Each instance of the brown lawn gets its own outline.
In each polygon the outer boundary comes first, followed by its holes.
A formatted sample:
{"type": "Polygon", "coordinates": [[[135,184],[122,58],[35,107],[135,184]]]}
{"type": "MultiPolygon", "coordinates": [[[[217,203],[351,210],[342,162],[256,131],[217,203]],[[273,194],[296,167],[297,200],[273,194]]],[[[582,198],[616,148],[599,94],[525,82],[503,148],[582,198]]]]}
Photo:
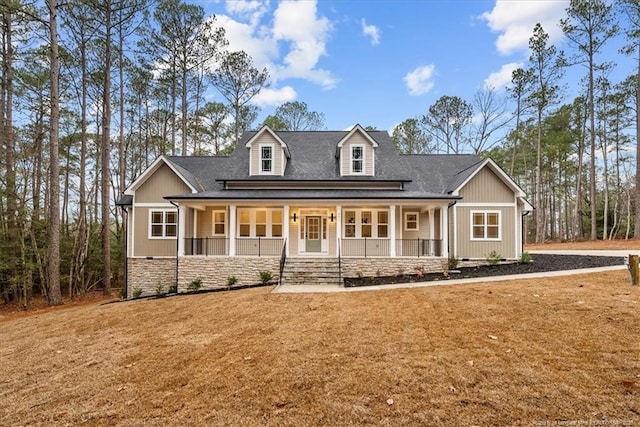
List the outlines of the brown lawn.
{"type": "Polygon", "coordinates": [[[632,239],[628,240],[607,240],[587,241],[565,242],[552,241],[539,244],[529,244],[525,245],[525,250],[597,250],[636,250],[640,249],[640,240],[636,239],[632,239]]]}
{"type": "Polygon", "coordinates": [[[0,425],[271,425],[275,426],[342,425],[506,426],[560,425],[553,421],[620,422],[612,425],[640,425],[640,287],[631,287],[625,270],[607,273],[521,281],[335,294],[271,294],[267,288],[100,305],[95,303],[0,320],[0,425]]]}

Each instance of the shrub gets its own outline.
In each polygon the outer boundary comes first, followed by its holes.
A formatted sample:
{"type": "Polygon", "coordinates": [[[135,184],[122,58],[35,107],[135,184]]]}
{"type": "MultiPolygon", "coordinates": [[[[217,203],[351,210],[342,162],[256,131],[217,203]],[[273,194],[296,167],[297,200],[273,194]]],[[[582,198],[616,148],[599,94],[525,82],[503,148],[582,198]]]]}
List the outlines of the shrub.
{"type": "Polygon", "coordinates": [[[260,279],[263,284],[266,284],[271,281],[273,277],[271,272],[269,271],[263,271],[259,273],[260,279]]]}
{"type": "Polygon", "coordinates": [[[494,250],[488,254],[486,259],[489,265],[497,265],[502,259],[502,258],[501,254],[494,250]]]}
{"type": "Polygon", "coordinates": [[[192,291],[194,292],[200,290],[200,289],[202,286],[202,279],[199,277],[197,277],[190,282],[187,288],[188,291],[192,291]]]}
{"type": "Polygon", "coordinates": [[[451,269],[455,269],[458,267],[459,263],[460,260],[458,258],[451,256],[448,260],[448,268],[451,269]]]}
{"type": "Polygon", "coordinates": [[[174,293],[173,294],[177,293],[177,288],[178,290],[177,284],[174,284],[170,286],[168,290],[168,293],[170,294],[174,293]]]}
{"type": "Polygon", "coordinates": [[[137,287],[135,289],[134,287],[132,294],[133,298],[138,298],[142,295],[143,291],[141,288],[137,287]]]}
{"type": "Polygon", "coordinates": [[[156,287],[155,292],[156,296],[161,296],[165,294],[164,285],[163,285],[159,283],[156,287]]]}
{"type": "Polygon", "coordinates": [[[525,251],[525,252],[522,253],[519,260],[520,263],[525,264],[531,263],[532,259],[531,254],[525,251]]]}
{"type": "Polygon", "coordinates": [[[228,287],[232,287],[234,285],[238,282],[238,279],[234,276],[229,276],[227,279],[227,285],[228,287]]]}
{"type": "Polygon", "coordinates": [[[120,289],[118,295],[120,297],[118,298],[122,300],[126,299],[125,288],[123,287],[121,288],[120,289]]]}

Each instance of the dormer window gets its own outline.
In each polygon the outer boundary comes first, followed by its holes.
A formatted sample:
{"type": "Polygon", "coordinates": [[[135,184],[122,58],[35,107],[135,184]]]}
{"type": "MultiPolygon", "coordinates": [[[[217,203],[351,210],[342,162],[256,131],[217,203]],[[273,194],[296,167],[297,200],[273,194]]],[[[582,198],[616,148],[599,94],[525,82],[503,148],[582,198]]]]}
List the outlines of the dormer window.
{"type": "Polygon", "coordinates": [[[260,145],[260,173],[265,174],[269,174],[273,173],[273,145],[260,145]]]}
{"type": "Polygon", "coordinates": [[[360,145],[352,145],[351,148],[351,174],[364,174],[364,146],[360,145]]]}

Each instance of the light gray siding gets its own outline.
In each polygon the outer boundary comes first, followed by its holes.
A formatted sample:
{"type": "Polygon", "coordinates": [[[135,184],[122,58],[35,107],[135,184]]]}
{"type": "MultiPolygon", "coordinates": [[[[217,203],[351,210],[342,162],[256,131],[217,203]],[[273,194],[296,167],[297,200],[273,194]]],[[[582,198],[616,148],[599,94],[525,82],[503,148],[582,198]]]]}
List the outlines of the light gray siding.
{"type": "Polygon", "coordinates": [[[369,176],[373,176],[374,174],[375,150],[369,141],[360,132],[356,132],[347,140],[343,143],[340,155],[341,173],[343,176],[347,176],[351,174],[351,147],[355,145],[364,145],[364,175],[369,176]]]}

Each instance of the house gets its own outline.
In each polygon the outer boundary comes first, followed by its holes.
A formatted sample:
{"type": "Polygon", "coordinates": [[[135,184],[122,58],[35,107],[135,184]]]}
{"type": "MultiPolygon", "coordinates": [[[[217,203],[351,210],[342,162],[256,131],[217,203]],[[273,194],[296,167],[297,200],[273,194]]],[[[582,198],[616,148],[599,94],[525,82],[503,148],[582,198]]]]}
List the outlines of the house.
{"type": "Polygon", "coordinates": [[[532,210],[522,190],[494,161],[473,155],[401,155],[395,149],[387,132],[366,130],[357,124],[351,131],[305,131],[277,132],[267,127],[245,134],[230,157],[195,157],[161,156],[129,186],[119,204],[127,212],[127,282],[128,296],[137,288],[152,294],[158,285],[166,287],[176,283],[182,292],[193,279],[201,278],[204,287],[224,286],[231,275],[241,283],[257,283],[260,271],[269,271],[286,283],[339,283],[343,277],[385,275],[416,270],[441,271],[443,262],[450,257],[465,259],[485,259],[492,250],[507,259],[518,259],[522,250],[522,217],[532,210]]]}

